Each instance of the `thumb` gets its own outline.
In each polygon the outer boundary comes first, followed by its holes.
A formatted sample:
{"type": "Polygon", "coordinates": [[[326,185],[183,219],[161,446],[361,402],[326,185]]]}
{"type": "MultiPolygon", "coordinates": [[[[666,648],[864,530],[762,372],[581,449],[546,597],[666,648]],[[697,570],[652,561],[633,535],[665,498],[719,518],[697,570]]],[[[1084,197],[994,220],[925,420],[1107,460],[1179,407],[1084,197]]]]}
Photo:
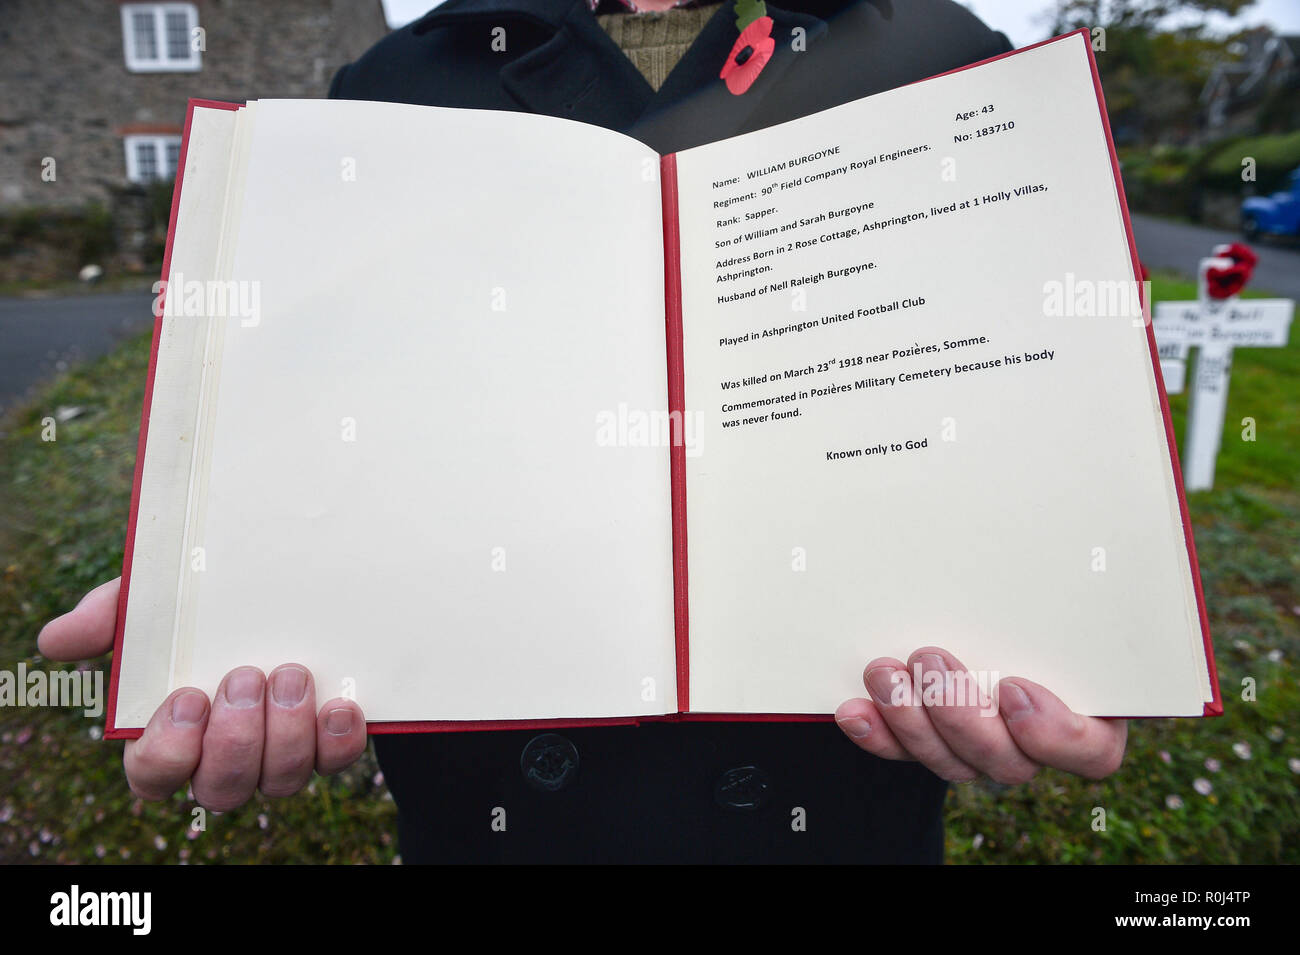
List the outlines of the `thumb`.
{"type": "Polygon", "coordinates": [[[1122,762],[1127,738],[1127,720],[1094,718],[1074,713],[1056,696],[1038,684],[1023,678],[1006,678],[998,684],[999,710],[1006,726],[1019,749],[1032,760],[1041,764],[1092,779],[1100,779],[1115,772],[1122,762]]]}
{"type": "Polygon", "coordinates": [[[46,624],[38,636],[38,647],[42,655],[54,661],[78,661],[105,654],[112,649],[115,631],[118,599],[121,579],[117,578],[93,589],[70,611],[46,624]]]}

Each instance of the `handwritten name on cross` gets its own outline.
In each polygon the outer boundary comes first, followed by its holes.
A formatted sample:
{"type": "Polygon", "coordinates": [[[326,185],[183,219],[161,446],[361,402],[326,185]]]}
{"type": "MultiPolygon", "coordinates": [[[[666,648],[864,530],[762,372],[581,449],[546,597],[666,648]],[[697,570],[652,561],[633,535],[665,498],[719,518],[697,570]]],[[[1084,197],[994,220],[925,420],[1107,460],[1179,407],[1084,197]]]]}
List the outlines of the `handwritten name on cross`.
{"type": "Polygon", "coordinates": [[[1286,345],[1295,302],[1285,299],[1212,299],[1208,293],[1207,273],[1211,269],[1223,269],[1233,264],[1228,258],[1212,257],[1203,259],[1198,270],[1198,300],[1183,302],[1157,302],[1152,321],[1167,393],[1180,393],[1187,386],[1186,363],[1190,349],[1196,346],[1198,353],[1191,379],[1191,392],[1183,454],[1184,485],[1188,491],[1212,488],[1215,466],[1225,423],[1228,386],[1234,347],[1278,347],[1286,345]]]}

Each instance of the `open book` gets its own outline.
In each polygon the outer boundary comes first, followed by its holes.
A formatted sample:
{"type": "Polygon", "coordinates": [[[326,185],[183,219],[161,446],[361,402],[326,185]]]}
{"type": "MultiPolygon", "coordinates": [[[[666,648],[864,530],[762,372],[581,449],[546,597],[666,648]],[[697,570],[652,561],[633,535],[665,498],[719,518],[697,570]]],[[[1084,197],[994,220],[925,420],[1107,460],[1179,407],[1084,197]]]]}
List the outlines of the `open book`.
{"type": "Polygon", "coordinates": [[[634,139],[596,127],[537,115],[348,101],[191,102],[172,217],[125,562],[108,736],[134,736],[175,687],[214,690],[231,667],[301,662],[316,675],[318,698],[355,697],[378,732],[665,719],[826,718],[842,700],[860,695],[867,661],[939,644],[978,673],[1037,680],[1082,714],[1192,716],[1220,711],[1205,610],[1153,336],[1138,301],[1137,263],[1090,46],[1082,32],[764,130],[661,157],[634,139]]]}

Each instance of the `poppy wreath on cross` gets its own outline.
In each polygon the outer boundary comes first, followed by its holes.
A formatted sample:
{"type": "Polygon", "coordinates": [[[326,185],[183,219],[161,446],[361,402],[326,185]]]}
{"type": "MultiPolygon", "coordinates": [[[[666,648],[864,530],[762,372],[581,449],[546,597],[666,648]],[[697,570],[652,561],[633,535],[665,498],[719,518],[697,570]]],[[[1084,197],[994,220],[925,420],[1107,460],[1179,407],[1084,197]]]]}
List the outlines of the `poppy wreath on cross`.
{"type": "Polygon", "coordinates": [[[773,21],[767,15],[764,0],[736,0],[734,7],[736,14],[736,25],[740,33],[719,75],[732,95],[741,95],[751,87],[773,54],[776,42],[771,35],[773,21]]]}
{"type": "Polygon", "coordinates": [[[1246,245],[1239,243],[1233,243],[1226,246],[1215,247],[1214,256],[1231,260],[1232,265],[1220,268],[1211,267],[1206,270],[1207,294],[1214,299],[1225,299],[1237,295],[1249,281],[1259,257],[1246,245]]]}

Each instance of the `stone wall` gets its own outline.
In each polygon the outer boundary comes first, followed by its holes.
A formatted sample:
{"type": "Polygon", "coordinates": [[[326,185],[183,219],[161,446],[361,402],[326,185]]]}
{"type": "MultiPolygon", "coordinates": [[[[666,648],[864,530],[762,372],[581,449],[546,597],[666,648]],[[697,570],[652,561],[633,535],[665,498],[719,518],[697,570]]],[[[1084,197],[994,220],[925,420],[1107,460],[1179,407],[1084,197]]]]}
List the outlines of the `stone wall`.
{"type": "Polygon", "coordinates": [[[196,0],[200,22],[207,45],[199,72],[132,73],[126,69],[119,2],[112,0],[4,0],[0,13],[0,212],[22,207],[71,209],[99,201],[108,206],[127,180],[123,136],[126,132],[180,132],[188,97],[242,102],[252,98],[324,96],[335,70],[358,57],[387,31],[380,0],[196,0]],[[53,182],[42,181],[42,163],[48,156],[55,161],[53,182]]]}

